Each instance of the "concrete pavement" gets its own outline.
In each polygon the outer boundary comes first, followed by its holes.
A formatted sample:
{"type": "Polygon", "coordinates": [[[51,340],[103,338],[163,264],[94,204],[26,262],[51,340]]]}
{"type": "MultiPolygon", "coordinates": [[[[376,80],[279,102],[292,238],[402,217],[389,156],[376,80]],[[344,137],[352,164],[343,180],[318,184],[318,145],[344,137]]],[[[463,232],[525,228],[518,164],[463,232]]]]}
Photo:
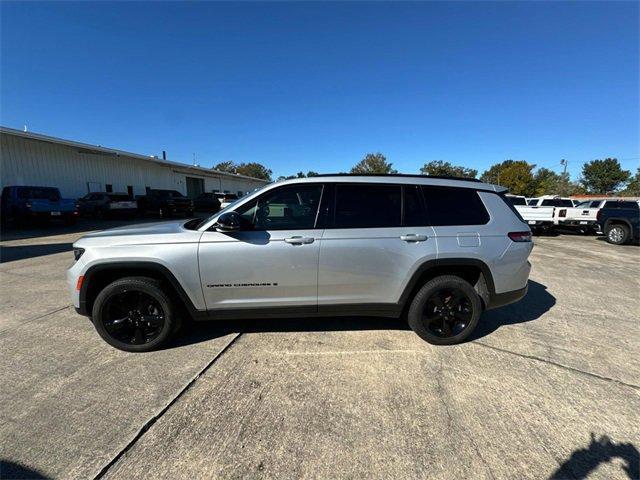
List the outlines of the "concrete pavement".
{"type": "Polygon", "coordinates": [[[0,451],[3,463],[0,476],[79,478],[102,476],[109,478],[462,478],[638,478],[640,435],[637,425],[640,408],[640,280],[640,249],[636,246],[615,247],[591,236],[536,237],[530,294],[520,303],[484,314],[474,341],[456,347],[434,347],[421,341],[399,320],[338,318],[228,322],[195,326],[164,351],[136,355],[113,350],[98,337],[90,323],[69,309],[63,272],[73,259],[67,248],[81,232],[2,238],[3,262],[0,267],[0,451]]]}

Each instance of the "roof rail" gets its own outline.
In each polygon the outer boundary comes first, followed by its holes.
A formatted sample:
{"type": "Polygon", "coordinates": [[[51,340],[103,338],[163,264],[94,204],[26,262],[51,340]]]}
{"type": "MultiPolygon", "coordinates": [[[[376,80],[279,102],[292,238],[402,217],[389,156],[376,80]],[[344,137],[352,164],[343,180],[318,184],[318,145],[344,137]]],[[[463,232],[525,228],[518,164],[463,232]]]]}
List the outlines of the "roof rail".
{"type": "Polygon", "coordinates": [[[481,180],[474,178],[462,177],[450,176],[432,175],[410,174],[401,174],[397,173],[393,174],[384,174],[362,173],[328,173],[326,174],[320,174],[313,176],[316,177],[341,176],[354,176],[387,177],[397,177],[420,178],[428,178],[441,179],[458,180],[475,182],[482,183],[481,180]]]}

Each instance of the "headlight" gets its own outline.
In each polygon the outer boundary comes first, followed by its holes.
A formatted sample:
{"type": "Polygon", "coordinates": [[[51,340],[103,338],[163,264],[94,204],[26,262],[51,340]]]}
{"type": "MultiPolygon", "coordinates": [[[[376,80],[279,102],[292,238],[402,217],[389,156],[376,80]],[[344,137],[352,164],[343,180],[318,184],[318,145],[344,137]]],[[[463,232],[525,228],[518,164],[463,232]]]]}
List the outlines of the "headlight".
{"type": "Polygon", "coordinates": [[[73,249],[74,257],[75,261],[79,260],[79,259],[83,254],[85,251],[85,249],[81,248],[75,248],[73,249]]]}

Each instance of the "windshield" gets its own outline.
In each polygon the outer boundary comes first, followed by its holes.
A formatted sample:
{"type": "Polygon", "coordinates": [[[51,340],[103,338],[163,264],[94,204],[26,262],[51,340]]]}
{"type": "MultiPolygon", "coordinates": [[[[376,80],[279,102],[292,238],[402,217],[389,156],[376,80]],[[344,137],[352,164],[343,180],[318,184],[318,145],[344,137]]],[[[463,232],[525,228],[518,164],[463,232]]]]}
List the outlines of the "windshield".
{"type": "Polygon", "coordinates": [[[60,200],[60,195],[58,190],[54,188],[49,188],[29,187],[27,188],[20,188],[18,193],[18,197],[22,199],[47,199],[52,201],[56,201],[60,200]]]}

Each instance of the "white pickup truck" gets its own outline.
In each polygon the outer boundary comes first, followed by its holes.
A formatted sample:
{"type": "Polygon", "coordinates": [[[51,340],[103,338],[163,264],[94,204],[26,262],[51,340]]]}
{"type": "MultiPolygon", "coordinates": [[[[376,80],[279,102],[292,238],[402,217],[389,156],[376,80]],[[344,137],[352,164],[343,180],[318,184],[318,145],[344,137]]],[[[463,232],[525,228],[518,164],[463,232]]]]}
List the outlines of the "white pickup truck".
{"type": "Polygon", "coordinates": [[[600,209],[605,208],[635,208],[635,201],[619,199],[594,199],[582,202],[576,208],[560,208],[558,211],[558,224],[563,227],[578,230],[587,233],[594,233],[598,231],[597,214],[600,209]]]}
{"type": "Polygon", "coordinates": [[[523,196],[507,195],[507,197],[512,203],[523,219],[530,227],[532,231],[546,231],[559,224],[558,207],[572,207],[573,205],[570,199],[550,195],[527,199],[523,196]]]}

